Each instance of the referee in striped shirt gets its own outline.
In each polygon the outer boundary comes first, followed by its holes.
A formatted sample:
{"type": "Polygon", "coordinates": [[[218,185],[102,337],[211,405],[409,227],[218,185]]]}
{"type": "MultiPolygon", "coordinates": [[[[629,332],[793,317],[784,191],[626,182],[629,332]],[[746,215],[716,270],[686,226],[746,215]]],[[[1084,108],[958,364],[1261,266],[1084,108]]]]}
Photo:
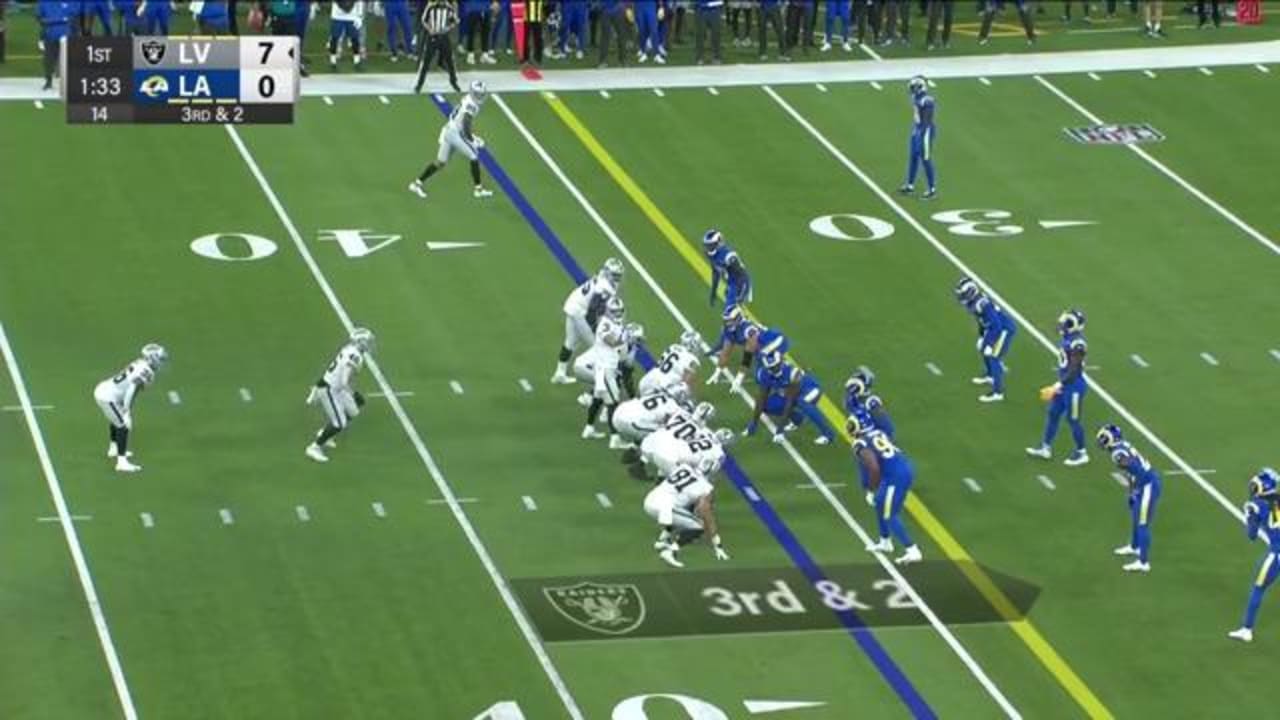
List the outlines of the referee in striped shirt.
{"type": "Polygon", "coordinates": [[[454,49],[450,33],[458,24],[459,20],[455,5],[451,0],[429,0],[421,17],[421,24],[423,35],[419,42],[420,48],[417,79],[414,91],[420,93],[425,82],[428,70],[433,58],[449,73],[450,84],[455,92],[461,92],[457,79],[454,61],[454,49]]]}

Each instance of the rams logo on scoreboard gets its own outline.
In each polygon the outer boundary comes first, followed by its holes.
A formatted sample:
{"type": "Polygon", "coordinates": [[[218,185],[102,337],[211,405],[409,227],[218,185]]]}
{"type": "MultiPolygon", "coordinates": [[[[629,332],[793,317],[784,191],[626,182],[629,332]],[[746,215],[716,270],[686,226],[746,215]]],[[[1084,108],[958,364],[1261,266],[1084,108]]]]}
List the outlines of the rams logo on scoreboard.
{"type": "Polygon", "coordinates": [[[139,86],[139,92],[153,99],[169,93],[169,84],[165,77],[161,75],[153,75],[146,78],[139,86]]]}
{"type": "Polygon", "coordinates": [[[152,40],[141,43],[140,48],[144,58],[150,65],[156,65],[160,63],[165,55],[167,46],[165,42],[152,40]]]}

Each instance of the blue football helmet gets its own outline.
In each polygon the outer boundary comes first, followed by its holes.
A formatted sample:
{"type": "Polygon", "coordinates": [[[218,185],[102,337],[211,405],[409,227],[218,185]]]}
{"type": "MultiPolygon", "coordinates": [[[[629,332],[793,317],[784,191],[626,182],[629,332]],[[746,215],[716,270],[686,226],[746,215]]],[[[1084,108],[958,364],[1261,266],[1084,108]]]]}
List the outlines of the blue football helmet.
{"type": "Polygon", "coordinates": [[[928,85],[927,81],[923,76],[917,75],[909,80],[908,85],[909,91],[912,96],[915,96],[926,92],[928,85]]]}
{"type": "Polygon", "coordinates": [[[872,418],[861,409],[847,416],[845,428],[849,435],[855,437],[865,434],[875,428],[872,418]]]}
{"type": "Polygon", "coordinates": [[[954,290],[955,296],[960,303],[966,305],[970,305],[980,297],[982,293],[981,289],[972,278],[965,276],[956,284],[954,290]]]}
{"type": "Polygon", "coordinates": [[[714,229],[710,229],[705,232],[702,239],[704,250],[707,255],[712,255],[718,250],[723,243],[723,237],[720,231],[714,229]]]}
{"type": "Polygon", "coordinates": [[[770,374],[777,375],[781,370],[783,362],[783,357],[781,353],[775,351],[766,353],[761,358],[761,364],[770,374]]]}
{"type": "Polygon", "coordinates": [[[865,366],[861,366],[852,373],[845,383],[846,392],[859,399],[864,398],[869,394],[875,378],[874,374],[871,369],[865,366]]]}
{"type": "Polygon", "coordinates": [[[1079,332],[1084,329],[1086,321],[1085,313],[1077,309],[1071,309],[1062,313],[1058,319],[1058,330],[1063,335],[1079,332]]]}
{"type": "Polygon", "coordinates": [[[1276,495],[1278,486],[1280,486],[1280,474],[1275,470],[1269,467],[1262,469],[1250,479],[1249,487],[1251,497],[1270,497],[1276,495]]]}
{"type": "Polygon", "coordinates": [[[1110,451],[1124,440],[1120,428],[1113,424],[1105,424],[1099,428],[1095,436],[1097,443],[1101,449],[1110,451]]]}
{"type": "Polygon", "coordinates": [[[727,306],[722,315],[723,323],[727,329],[735,329],[744,319],[744,313],[742,309],[738,304],[727,306]]]}

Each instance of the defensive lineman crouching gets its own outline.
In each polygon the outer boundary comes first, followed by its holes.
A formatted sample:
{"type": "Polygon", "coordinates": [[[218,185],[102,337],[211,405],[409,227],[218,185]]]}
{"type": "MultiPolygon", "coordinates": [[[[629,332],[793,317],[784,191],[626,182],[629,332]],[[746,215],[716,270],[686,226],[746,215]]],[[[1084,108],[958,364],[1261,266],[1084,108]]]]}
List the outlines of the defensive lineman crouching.
{"type": "Polygon", "coordinates": [[[129,460],[132,453],[128,450],[129,435],[132,429],[131,408],[137,393],[154,382],[156,372],[168,359],[167,351],[159,344],[149,343],[143,347],[139,358],[131,362],[117,374],[98,383],[94,390],[94,399],[109,421],[110,441],[107,452],[107,458],[116,460],[115,469],[119,472],[136,472],[143,469],[129,460]]]}
{"type": "Polygon", "coordinates": [[[307,398],[307,404],[319,404],[326,418],[326,424],[317,434],[314,441],[306,448],[306,455],[317,462],[329,462],[323,447],[336,448],[335,437],[347,427],[352,418],[356,417],[365,403],[363,396],[351,386],[354,376],[363,366],[374,345],[374,334],[366,328],[358,327],[351,332],[349,341],[342,346],[319,380],[311,388],[307,398]]]}
{"type": "Polygon", "coordinates": [[[646,513],[657,522],[661,530],[654,547],[663,561],[674,567],[684,567],[677,556],[681,548],[693,542],[705,534],[709,537],[717,560],[728,560],[729,556],[722,544],[713,508],[714,487],[709,477],[718,469],[716,463],[708,458],[702,458],[696,466],[683,464],[675,468],[646,495],[643,506],[646,513]]]}

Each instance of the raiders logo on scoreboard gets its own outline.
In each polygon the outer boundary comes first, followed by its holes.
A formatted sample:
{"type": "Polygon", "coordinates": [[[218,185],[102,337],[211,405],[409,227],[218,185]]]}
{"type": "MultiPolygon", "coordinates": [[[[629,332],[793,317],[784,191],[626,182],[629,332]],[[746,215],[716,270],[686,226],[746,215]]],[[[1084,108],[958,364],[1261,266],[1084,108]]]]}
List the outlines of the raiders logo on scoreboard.
{"type": "Polygon", "coordinates": [[[143,57],[149,64],[154,65],[159,64],[162,60],[165,54],[167,45],[162,41],[151,40],[141,43],[140,47],[143,57]]]}

